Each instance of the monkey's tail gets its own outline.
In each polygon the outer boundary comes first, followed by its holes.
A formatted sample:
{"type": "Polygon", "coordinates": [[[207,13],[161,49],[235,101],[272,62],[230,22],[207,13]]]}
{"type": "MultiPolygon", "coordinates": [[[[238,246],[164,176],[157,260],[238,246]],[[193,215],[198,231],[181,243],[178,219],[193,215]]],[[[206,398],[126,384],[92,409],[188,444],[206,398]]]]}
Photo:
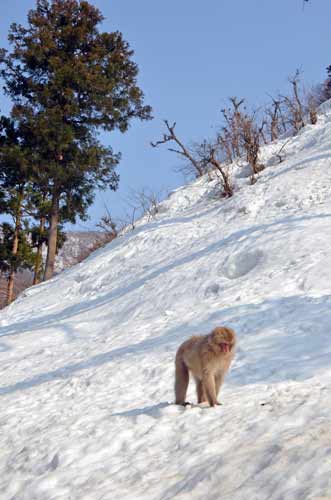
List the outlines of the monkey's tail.
{"type": "Polygon", "coordinates": [[[176,404],[181,404],[182,406],[185,402],[186,396],[189,380],[189,372],[182,358],[181,352],[179,351],[176,356],[175,365],[175,400],[176,404]]]}

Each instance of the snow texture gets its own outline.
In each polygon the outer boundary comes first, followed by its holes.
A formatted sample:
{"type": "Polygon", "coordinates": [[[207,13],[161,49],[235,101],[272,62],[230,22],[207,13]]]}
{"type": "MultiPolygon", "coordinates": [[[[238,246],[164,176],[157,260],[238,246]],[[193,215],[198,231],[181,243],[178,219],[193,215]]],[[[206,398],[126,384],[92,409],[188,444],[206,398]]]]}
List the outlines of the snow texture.
{"type": "MultiPolygon", "coordinates": [[[[234,167],[236,194],[231,200],[218,197],[216,184],[204,178],[171,194],[154,220],[142,219],[134,231],[129,231],[73,268],[65,271],[49,282],[27,290],[14,304],[0,312],[0,499],[5,500],[171,500],[219,499],[226,500],[331,500],[331,327],[331,114],[327,105],[316,126],[307,126],[285,145],[286,160],[279,165],[276,154],[286,139],[263,148],[262,160],[267,166],[253,186],[239,168],[234,167]],[[239,344],[237,355],[221,393],[222,407],[212,408],[195,405],[186,409],[173,405],[174,354],[180,343],[193,334],[208,333],[213,326],[226,324],[238,332],[239,344]]],[[[187,398],[196,401],[192,384],[187,398]]]]}
{"type": "MultiPolygon", "coordinates": [[[[63,246],[56,257],[55,269],[57,274],[58,273],[76,264],[90,252],[97,242],[101,242],[105,235],[101,232],[93,231],[68,231],[66,234],[66,238],[63,246]]],[[[46,262],[46,255],[47,251],[45,247],[44,257],[46,262]]]]}

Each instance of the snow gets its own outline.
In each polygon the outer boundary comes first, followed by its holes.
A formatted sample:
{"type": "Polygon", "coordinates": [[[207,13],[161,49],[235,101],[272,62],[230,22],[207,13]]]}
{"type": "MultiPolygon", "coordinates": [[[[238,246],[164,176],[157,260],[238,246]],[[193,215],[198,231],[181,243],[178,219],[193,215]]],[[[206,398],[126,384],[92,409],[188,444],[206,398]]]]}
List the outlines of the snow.
{"type": "MultiPolygon", "coordinates": [[[[66,237],[63,246],[59,251],[56,257],[55,267],[56,273],[58,273],[82,260],[92,251],[93,247],[95,248],[96,243],[104,241],[105,236],[102,232],[92,231],[66,231],[65,235],[66,237]]],[[[44,257],[46,262],[47,250],[45,246],[44,251],[44,257]]]]}
{"type": "MultiPolygon", "coordinates": [[[[38,286],[25,291],[17,301],[0,313],[0,498],[6,500],[104,500],[195,499],[304,500],[331,499],[331,342],[331,261],[330,252],[331,218],[331,111],[326,105],[316,126],[307,126],[296,137],[283,139],[264,148],[262,160],[267,166],[252,187],[240,168],[233,166],[237,192],[232,199],[220,199],[216,184],[203,178],[174,192],[153,220],[142,219],[134,231],[129,231],[75,267],[38,286]],[[173,405],[174,354],[182,341],[194,334],[208,333],[212,327],[224,324],[235,328],[240,342],[234,363],[221,392],[222,407],[195,406],[184,408],[173,405]],[[279,164],[276,154],[284,143],[285,161],[279,164]]],[[[188,399],[195,402],[194,385],[190,385],[188,399]]]]}

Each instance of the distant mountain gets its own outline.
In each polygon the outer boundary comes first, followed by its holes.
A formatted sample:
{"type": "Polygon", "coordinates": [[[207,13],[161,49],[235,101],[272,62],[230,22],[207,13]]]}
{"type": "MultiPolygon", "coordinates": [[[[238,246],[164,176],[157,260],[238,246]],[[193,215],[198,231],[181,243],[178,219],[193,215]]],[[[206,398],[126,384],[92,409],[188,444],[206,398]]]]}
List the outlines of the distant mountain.
{"type": "Polygon", "coordinates": [[[66,233],[66,240],[59,252],[56,259],[56,274],[67,268],[72,266],[79,262],[88,256],[98,243],[104,241],[104,233],[89,231],[82,232],[78,231],[71,231],[66,233]]]}

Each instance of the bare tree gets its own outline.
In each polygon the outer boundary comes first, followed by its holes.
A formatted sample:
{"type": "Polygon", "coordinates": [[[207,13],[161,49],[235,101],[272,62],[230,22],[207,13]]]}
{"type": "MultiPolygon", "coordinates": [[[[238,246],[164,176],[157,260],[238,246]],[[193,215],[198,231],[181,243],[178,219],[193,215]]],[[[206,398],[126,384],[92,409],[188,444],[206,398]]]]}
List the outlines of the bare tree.
{"type": "Polygon", "coordinates": [[[256,175],[264,169],[264,165],[259,162],[260,138],[260,134],[259,127],[255,124],[254,119],[254,115],[251,117],[246,115],[242,118],[240,134],[243,148],[246,154],[246,159],[251,168],[251,182],[252,184],[256,182],[256,175]]]}
{"type": "Polygon", "coordinates": [[[203,142],[197,142],[192,145],[192,152],[197,160],[202,169],[204,173],[206,173],[210,174],[210,171],[213,169],[210,164],[209,157],[209,153],[210,143],[206,140],[201,141],[203,142]]]}
{"type": "Polygon", "coordinates": [[[209,163],[213,166],[220,176],[223,190],[223,196],[228,197],[233,197],[233,185],[230,176],[229,165],[225,165],[220,162],[217,158],[217,146],[210,146],[210,152],[209,163]]]}
{"type": "Polygon", "coordinates": [[[325,88],[324,84],[319,84],[321,85],[316,85],[311,87],[306,91],[305,96],[305,111],[307,116],[309,116],[309,120],[312,125],[316,124],[318,120],[318,107],[329,98],[327,96],[325,93],[325,88]]]}
{"type": "Polygon", "coordinates": [[[231,133],[224,127],[223,127],[222,131],[218,133],[218,142],[220,145],[225,155],[225,159],[227,163],[232,163],[234,159],[232,145],[231,137],[231,133]]]}
{"type": "Polygon", "coordinates": [[[107,242],[111,241],[117,237],[118,236],[118,232],[117,225],[112,216],[107,206],[105,207],[106,213],[106,214],[101,217],[99,221],[96,225],[101,231],[104,236],[103,240],[104,239],[108,241],[107,242]]]}
{"type": "Polygon", "coordinates": [[[318,119],[317,109],[318,107],[317,101],[314,95],[312,94],[310,94],[307,99],[307,109],[309,116],[310,122],[313,126],[314,125],[317,123],[318,119]]]}
{"type": "Polygon", "coordinates": [[[278,139],[281,129],[280,127],[282,123],[283,132],[285,132],[285,123],[282,118],[281,109],[282,99],[272,98],[272,104],[266,108],[266,114],[269,120],[269,127],[270,139],[272,142],[278,139]]]}
{"type": "Polygon", "coordinates": [[[235,158],[241,155],[240,137],[241,119],[242,121],[243,112],[241,111],[241,107],[244,103],[244,99],[240,99],[240,100],[236,97],[231,97],[229,98],[231,105],[230,107],[221,109],[222,117],[223,115],[224,124],[222,128],[222,134],[223,144],[228,143],[226,150],[229,159],[231,156],[231,161],[235,158]],[[231,155],[227,150],[230,146],[231,150],[231,155]]]}
{"type": "Polygon", "coordinates": [[[263,115],[261,122],[259,123],[258,128],[259,136],[262,138],[263,142],[265,145],[268,144],[268,141],[265,134],[264,129],[267,128],[268,123],[267,122],[267,118],[264,116],[263,115]]]}
{"type": "Polygon", "coordinates": [[[140,190],[131,189],[128,195],[125,199],[126,204],[124,217],[116,220],[116,225],[118,234],[128,229],[131,230],[135,230],[137,222],[141,217],[146,216],[148,221],[154,219],[160,211],[160,202],[169,195],[168,190],[163,189],[158,192],[155,192],[151,189],[146,187],[140,190]]]}
{"type": "Polygon", "coordinates": [[[172,126],[169,124],[168,120],[164,120],[166,127],[168,132],[164,134],[162,139],[158,141],[150,143],[152,147],[157,147],[160,145],[173,142],[177,145],[179,149],[168,148],[168,150],[175,153],[181,157],[187,159],[189,161],[193,168],[194,173],[196,177],[201,177],[204,173],[203,168],[192,154],[190,150],[186,147],[178,137],[175,131],[176,122],[174,122],[172,126]]]}
{"type": "Polygon", "coordinates": [[[288,96],[283,96],[283,101],[285,106],[287,110],[287,116],[289,123],[293,129],[296,134],[299,130],[305,126],[304,117],[304,106],[303,106],[300,88],[300,71],[296,69],[294,76],[289,78],[289,81],[292,87],[292,95],[288,96]]]}
{"type": "Polygon", "coordinates": [[[227,197],[231,197],[233,194],[233,187],[230,172],[230,164],[224,160],[224,153],[221,134],[218,134],[214,142],[205,140],[196,147],[196,152],[202,165],[211,177],[211,173],[215,172],[221,182],[222,190],[222,196],[227,197]]]}

